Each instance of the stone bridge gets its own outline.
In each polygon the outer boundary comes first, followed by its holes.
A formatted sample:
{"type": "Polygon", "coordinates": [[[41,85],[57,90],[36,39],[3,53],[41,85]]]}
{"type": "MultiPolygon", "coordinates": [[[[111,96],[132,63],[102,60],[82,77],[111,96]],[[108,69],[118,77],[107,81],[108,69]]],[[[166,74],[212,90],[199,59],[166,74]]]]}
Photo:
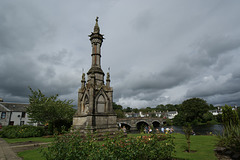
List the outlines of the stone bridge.
{"type": "Polygon", "coordinates": [[[128,129],[126,130],[133,131],[140,130],[142,126],[154,126],[152,127],[156,128],[166,123],[166,120],[162,118],[156,117],[158,118],[148,117],[132,117],[130,118],[117,118],[117,123],[122,127],[124,126],[128,129]]]}

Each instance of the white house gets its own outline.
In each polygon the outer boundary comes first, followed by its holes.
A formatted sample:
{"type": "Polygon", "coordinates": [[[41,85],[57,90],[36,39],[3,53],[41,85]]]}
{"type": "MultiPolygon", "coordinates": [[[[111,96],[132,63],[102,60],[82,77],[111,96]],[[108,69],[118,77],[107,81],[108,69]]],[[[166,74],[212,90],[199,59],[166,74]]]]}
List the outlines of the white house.
{"type": "Polygon", "coordinates": [[[30,118],[29,118],[27,113],[26,112],[26,107],[30,106],[28,105],[30,104],[18,103],[11,103],[0,101],[0,123],[2,126],[15,125],[38,125],[35,123],[31,123],[30,118]]]}
{"type": "Polygon", "coordinates": [[[209,112],[213,114],[215,116],[219,114],[222,114],[222,111],[220,110],[209,110],[209,112]]]}
{"type": "Polygon", "coordinates": [[[168,119],[172,119],[179,113],[176,111],[170,111],[168,112],[167,113],[167,117],[168,119]]]}

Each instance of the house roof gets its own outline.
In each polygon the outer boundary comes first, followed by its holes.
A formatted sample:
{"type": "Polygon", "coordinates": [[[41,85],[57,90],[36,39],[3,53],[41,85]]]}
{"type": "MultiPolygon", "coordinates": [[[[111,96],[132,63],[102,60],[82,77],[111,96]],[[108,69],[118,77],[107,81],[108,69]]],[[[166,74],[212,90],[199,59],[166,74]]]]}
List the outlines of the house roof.
{"type": "Polygon", "coordinates": [[[5,112],[9,111],[22,112],[26,112],[26,107],[30,106],[28,105],[30,104],[20,103],[12,103],[4,102],[0,102],[0,111],[4,111],[5,112]]]}

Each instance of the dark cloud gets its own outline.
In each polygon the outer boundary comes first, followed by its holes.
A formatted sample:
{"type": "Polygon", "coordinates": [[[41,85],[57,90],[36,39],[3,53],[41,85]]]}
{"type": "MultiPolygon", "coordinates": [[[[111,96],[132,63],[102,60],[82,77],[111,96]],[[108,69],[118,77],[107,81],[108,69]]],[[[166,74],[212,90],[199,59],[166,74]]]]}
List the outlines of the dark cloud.
{"type": "Polygon", "coordinates": [[[180,1],[153,1],[149,2],[141,1],[104,1],[82,2],[75,0],[68,2],[56,0],[46,2],[25,0],[21,1],[8,1],[0,0],[0,95],[5,101],[28,102],[29,86],[35,89],[40,89],[47,95],[59,93],[61,98],[77,99],[77,91],[81,84],[81,74],[88,71],[91,66],[91,45],[88,36],[93,29],[95,17],[99,16],[100,31],[106,36],[102,46],[102,69],[106,72],[108,67],[111,66],[111,84],[114,90],[114,101],[125,106],[138,107],[155,106],[159,104],[180,103],[188,97],[201,97],[213,104],[239,104],[239,73],[240,29],[239,14],[240,6],[238,1],[227,2],[216,0],[209,2],[198,0],[193,2],[188,0],[180,1]]]}
{"type": "Polygon", "coordinates": [[[1,2],[0,11],[1,9],[0,19],[1,23],[0,24],[0,44],[1,52],[0,50],[1,55],[6,54],[21,54],[24,52],[31,51],[37,44],[39,42],[48,35],[49,26],[46,21],[43,20],[36,9],[37,8],[31,9],[31,5],[28,5],[28,4],[15,1],[13,2],[8,1],[6,2],[1,2]]]}

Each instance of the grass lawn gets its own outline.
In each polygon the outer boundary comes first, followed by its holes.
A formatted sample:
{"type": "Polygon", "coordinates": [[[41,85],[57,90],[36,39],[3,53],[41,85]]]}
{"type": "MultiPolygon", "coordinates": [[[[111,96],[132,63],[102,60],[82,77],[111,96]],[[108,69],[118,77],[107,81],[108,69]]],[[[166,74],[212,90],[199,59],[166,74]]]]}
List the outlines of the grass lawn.
{"type": "MultiPolygon", "coordinates": [[[[191,136],[191,144],[190,149],[192,150],[196,150],[196,152],[192,153],[190,153],[184,152],[186,148],[187,144],[186,142],[185,135],[181,134],[171,134],[175,137],[174,141],[176,149],[176,153],[174,154],[174,158],[178,159],[195,160],[217,160],[217,159],[213,150],[217,141],[217,137],[215,136],[209,136],[201,135],[191,136]]],[[[31,159],[38,160],[44,160],[41,153],[39,152],[40,150],[38,149],[34,149],[36,150],[30,150],[22,152],[21,151],[18,155],[21,157],[24,157],[24,160],[33,160],[31,159]]],[[[143,135],[148,135],[146,134],[128,134],[129,137],[135,137],[143,135]]],[[[54,140],[53,139],[52,137],[50,141],[54,140]]],[[[41,141],[41,137],[40,140],[38,141],[41,141]]],[[[47,138],[46,138],[44,139],[49,139],[47,138]]]]}
{"type": "Polygon", "coordinates": [[[42,157],[42,153],[40,153],[40,148],[32,150],[28,150],[21,152],[18,153],[18,156],[24,158],[24,160],[46,160],[44,159],[46,158],[42,157]]]}
{"type": "Polygon", "coordinates": [[[191,136],[190,141],[191,139],[190,150],[194,150],[197,152],[187,153],[189,152],[184,152],[187,146],[185,135],[181,134],[173,134],[175,138],[174,142],[175,144],[176,149],[175,158],[193,160],[217,160],[217,159],[213,150],[217,141],[217,137],[215,136],[211,136],[201,135],[191,136]]]}
{"type": "Polygon", "coordinates": [[[6,138],[3,139],[9,143],[26,142],[30,141],[41,142],[51,142],[55,139],[54,138],[50,138],[38,137],[31,137],[29,138],[16,138],[12,139],[6,138]]]}

